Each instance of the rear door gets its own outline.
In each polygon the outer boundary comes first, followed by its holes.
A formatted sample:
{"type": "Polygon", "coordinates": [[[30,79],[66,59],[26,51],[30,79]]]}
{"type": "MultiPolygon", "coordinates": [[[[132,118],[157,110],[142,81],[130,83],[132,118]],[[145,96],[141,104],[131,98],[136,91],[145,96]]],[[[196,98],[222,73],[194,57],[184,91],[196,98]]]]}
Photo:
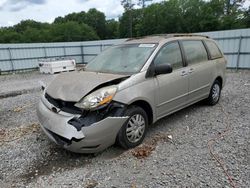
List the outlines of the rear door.
{"type": "Polygon", "coordinates": [[[158,90],[156,90],[156,96],[157,106],[156,110],[158,119],[170,113],[179,109],[187,104],[188,94],[188,75],[186,69],[183,65],[183,60],[181,51],[180,46],[178,41],[174,41],[166,44],[159,52],[154,61],[154,65],[161,64],[171,64],[173,68],[173,72],[168,74],[164,74],[156,76],[155,78],[158,85],[158,90]]]}
{"type": "Polygon", "coordinates": [[[189,76],[189,90],[188,103],[192,103],[200,100],[208,96],[211,84],[212,78],[212,72],[213,62],[209,61],[208,58],[208,54],[206,49],[203,43],[203,41],[199,40],[185,40],[181,42],[187,64],[188,72],[189,76]]]}

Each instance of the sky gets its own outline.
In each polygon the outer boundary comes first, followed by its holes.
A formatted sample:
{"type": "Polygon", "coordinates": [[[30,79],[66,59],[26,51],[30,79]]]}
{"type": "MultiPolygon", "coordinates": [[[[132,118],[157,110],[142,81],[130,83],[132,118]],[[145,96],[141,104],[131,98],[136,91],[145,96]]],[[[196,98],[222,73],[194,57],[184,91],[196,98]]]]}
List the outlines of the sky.
{"type": "MultiPolygon", "coordinates": [[[[112,18],[116,19],[121,16],[124,10],[119,0],[0,0],[0,27],[11,26],[16,24],[23,20],[31,19],[36,21],[45,22],[49,22],[49,23],[53,22],[56,17],[60,16],[64,16],[70,13],[74,12],[87,11],[91,8],[95,8],[100,11],[104,13],[108,19],[112,18]]],[[[153,2],[158,2],[161,0],[153,0],[153,2]]]]}
{"type": "MultiPolygon", "coordinates": [[[[100,11],[105,13],[107,19],[113,18],[117,19],[122,14],[124,10],[119,0],[0,0],[0,27],[11,26],[16,24],[23,20],[31,19],[36,21],[45,22],[49,22],[49,23],[53,22],[56,17],[60,16],[64,16],[70,13],[74,12],[87,11],[91,8],[95,8],[100,11]]],[[[246,0],[248,5],[250,5],[250,0],[246,0]]],[[[153,0],[153,2],[158,2],[162,0],[153,0]]]]}

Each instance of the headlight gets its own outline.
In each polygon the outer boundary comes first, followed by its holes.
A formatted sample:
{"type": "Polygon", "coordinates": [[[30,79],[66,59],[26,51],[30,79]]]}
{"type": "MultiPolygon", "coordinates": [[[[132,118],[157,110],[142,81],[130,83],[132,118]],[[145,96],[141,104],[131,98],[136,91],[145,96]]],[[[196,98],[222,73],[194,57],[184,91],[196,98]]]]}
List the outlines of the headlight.
{"type": "Polygon", "coordinates": [[[74,105],[77,107],[82,108],[86,110],[91,110],[101,106],[107,104],[112,101],[113,98],[117,90],[117,87],[115,86],[110,86],[106,87],[99,89],[88,95],[82,99],[77,103],[74,105]]]}

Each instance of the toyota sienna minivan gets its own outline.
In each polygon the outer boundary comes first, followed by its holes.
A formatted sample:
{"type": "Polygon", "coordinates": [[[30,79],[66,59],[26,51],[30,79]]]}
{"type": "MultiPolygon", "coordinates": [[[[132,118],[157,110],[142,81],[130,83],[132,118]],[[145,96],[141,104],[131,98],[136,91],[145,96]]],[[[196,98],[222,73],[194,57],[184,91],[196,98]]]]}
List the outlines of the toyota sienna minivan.
{"type": "Polygon", "coordinates": [[[52,141],[71,151],[81,153],[92,153],[101,151],[115,143],[126,149],[135,147],[142,143],[147,131],[149,125],[164,117],[199,101],[206,100],[209,105],[215,105],[220,99],[221,90],[225,84],[225,79],[226,59],[214,41],[210,37],[188,34],[165,34],[167,35],[148,36],[134,39],[130,39],[121,44],[112,46],[104,51],[90,62],[83,70],[67,73],[60,74],[45,88],[37,108],[37,113],[42,129],[52,141]]]}

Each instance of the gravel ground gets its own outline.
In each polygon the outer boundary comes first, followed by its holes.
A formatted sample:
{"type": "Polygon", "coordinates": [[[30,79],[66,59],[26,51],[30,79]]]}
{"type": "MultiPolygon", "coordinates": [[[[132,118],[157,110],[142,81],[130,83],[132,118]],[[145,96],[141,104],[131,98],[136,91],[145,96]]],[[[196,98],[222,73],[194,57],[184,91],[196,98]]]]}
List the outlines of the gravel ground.
{"type": "Polygon", "coordinates": [[[39,72],[35,71],[34,72],[17,74],[7,75],[0,75],[0,98],[4,98],[7,94],[8,97],[11,93],[12,95],[10,96],[15,96],[24,93],[26,93],[38,91],[41,87],[41,82],[46,83],[47,83],[56,76],[56,74],[52,75],[46,74],[40,74],[39,72]]]}
{"type": "MultiPolygon", "coordinates": [[[[207,145],[209,140],[221,134],[229,127],[229,132],[213,144],[213,151],[222,161],[231,176],[238,187],[250,187],[250,79],[250,71],[234,72],[229,71],[226,86],[222,92],[222,97],[218,105],[211,107],[201,103],[193,105],[161,120],[151,126],[144,144],[132,150],[126,151],[114,146],[109,148],[101,153],[93,155],[74,154],[62,149],[49,141],[39,128],[35,110],[36,103],[39,97],[40,92],[33,92],[12,97],[0,99],[0,183],[1,187],[122,187],[230,187],[229,182],[221,167],[211,156],[207,145]],[[173,139],[168,139],[170,134],[173,139]],[[223,107],[225,113],[221,112],[223,107]]],[[[0,88],[6,87],[6,80],[10,83],[19,79],[19,75],[12,75],[9,79],[8,76],[0,77],[0,88]]],[[[37,74],[33,73],[32,80],[40,79],[41,77],[36,78],[37,74]]]]}

